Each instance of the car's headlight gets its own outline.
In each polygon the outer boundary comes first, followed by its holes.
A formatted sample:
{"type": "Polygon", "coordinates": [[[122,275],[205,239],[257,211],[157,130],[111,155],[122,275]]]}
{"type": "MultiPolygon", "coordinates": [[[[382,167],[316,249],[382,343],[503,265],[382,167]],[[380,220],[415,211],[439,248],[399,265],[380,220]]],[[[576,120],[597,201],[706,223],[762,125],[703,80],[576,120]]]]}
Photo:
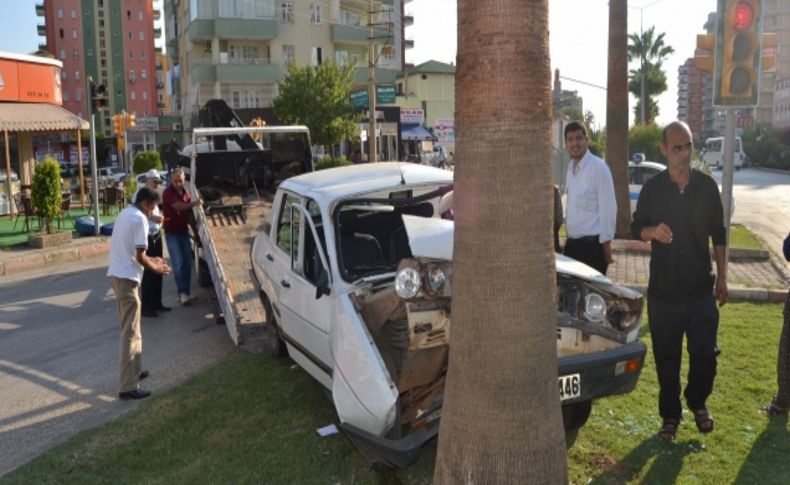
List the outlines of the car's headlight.
{"type": "Polygon", "coordinates": [[[426,291],[427,291],[434,295],[439,295],[447,280],[446,274],[439,265],[429,265],[426,270],[427,276],[427,286],[426,291]]]}
{"type": "Polygon", "coordinates": [[[407,266],[398,271],[395,278],[395,289],[397,294],[404,299],[410,299],[415,297],[419,293],[421,286],[421,279],[419,271],[415,267],[407,266]]]}
{"type": "Polygon", "coordinates": [[[585,297],[585,304],[584,313],[587,319],[598,324],[606,318],[607,308],[605,300],[600,294],[594,293],[588,293],[585,297]]]}

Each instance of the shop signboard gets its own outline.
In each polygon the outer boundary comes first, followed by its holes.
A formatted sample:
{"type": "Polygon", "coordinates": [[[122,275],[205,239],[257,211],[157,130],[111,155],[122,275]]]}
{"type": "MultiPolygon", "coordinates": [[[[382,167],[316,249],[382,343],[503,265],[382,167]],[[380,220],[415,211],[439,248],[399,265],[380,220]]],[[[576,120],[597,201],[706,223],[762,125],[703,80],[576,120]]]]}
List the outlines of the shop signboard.
{"type": "Polygon", "coordinates": [[[424,110],[421,108],[401,108],[400,118],[401,124],[422,124],[424,119],[424,110]]]}
{"type": "Polygon", "coordinates": [[[448,148],[453,148],[455,143],[454,122],[454,118],[436,118],[434,126],[434,134],[437,138],[437,143],[448,148]]]}
{"type": "MultiPolygon", "coordinates": [[[[390,104],[395,103],[396,95],[396,89],[394,85],[377,85],[377,91],[376,102],[379,104],[390,104]]],[[[366,87],[352,91],[349,96],[353,108],[358,108],[367,107],[369,104],[368,91],[366,87]]]]}
{"type": "Polygon", "coordinates": [[[31,57],[29,56],[15,56],[0,58],[0,101],[30,102],[47,103],[58,105],[62,105],[62,97],[60,67],[52,63],[57,61],[44,60],[33,62],[27,62],[16,57],[31,57]]]}

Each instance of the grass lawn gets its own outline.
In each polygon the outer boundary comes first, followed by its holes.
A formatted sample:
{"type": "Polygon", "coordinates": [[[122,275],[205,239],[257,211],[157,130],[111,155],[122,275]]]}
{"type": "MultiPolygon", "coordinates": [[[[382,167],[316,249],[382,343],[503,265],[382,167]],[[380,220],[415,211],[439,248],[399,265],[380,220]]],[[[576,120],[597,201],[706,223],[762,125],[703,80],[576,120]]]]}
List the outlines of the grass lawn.
{"type": "Polygon", "coordinates": [[[755,249],[765,249],[762,243],[755,234],[750,231],[744,226],[740,224],[732,224],[730,230],[730,247],[736,248],[755,249]]]}
{"type": "MultiPolygon", "coordinates": [[[[5,249],[17,245],[26,245],[28,233],[23,230],[24,215],[16,224],[16,228],[14,228],[16,218],[13,219],[8,216],[0,216],[0,249],[5,249]]],[[[61,230],[74,230],[74,223],[76,219],[82,216],[89,215],[88,209],[72,208],[69,217],[64,217],[64,219],[61,230]]],[[[102,224],[112,222],[118,214],[114,213],[111,215],[105,216],[101,216],[100,220],[102,224]]],[[[34,231],[38,233],[38,225],[37,221],[31,221],[34,231]]],[[[58,230],[57,222],[53,219],[53,229],[58,230]]]]}
{"type": "MultiPolygon", "coordinates": [[[[430,442],[417,463],[407,469],[377,473],[369,470],[344,435],[319,438],[316,428],[338,421],[333,406],[316,383],[294,363],[272,357],[240,353],[171,391],[159,393],[119,419],[97,429],[86,431],[1,479],[0,483],[116,483],[121,482],[164,483],[430,484],[437,445],[430,442]]],[[[775,391],[776,351],[781,323],[781,305],[728,304],[723,308],[719,334],[721,353],[715,389],[708,403],[716,421],[716,430],[708,436],[698,433],[689,414],[685,412],[677,442],[668,444],[658,441],[657,386],[651,351],[637,389],[629,395],[601,400],[594,406],[592,416],[568,454],[571,484],[653,483],[657,484],[786,483],[790,472],[790,439],[786,418],[767,419],[758,412],[775,391]]],[[[643,326],[643,340],[650,345],[647,326],[643,326]]]]}

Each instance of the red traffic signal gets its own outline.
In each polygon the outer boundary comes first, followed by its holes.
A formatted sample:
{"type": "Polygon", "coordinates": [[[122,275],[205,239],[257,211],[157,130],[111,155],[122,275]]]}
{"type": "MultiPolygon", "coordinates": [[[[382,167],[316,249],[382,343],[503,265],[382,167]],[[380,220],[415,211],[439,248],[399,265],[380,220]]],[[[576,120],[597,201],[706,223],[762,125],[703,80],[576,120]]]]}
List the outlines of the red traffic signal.
{"type": "Polygon", "coordinates": [[[739,31],[744,30],[750,27],[754,19],[754,11],[749,3],[742,1],[736,4],[733,16],[733,28],[739,31]]]}
{"type": "Polygon", "coordinates": [[[762,0],[719,0],[715,59],[714,96],[713,105],[718,106],[756,106],[759,90],[760,65],[761,55],[762,0]]]}

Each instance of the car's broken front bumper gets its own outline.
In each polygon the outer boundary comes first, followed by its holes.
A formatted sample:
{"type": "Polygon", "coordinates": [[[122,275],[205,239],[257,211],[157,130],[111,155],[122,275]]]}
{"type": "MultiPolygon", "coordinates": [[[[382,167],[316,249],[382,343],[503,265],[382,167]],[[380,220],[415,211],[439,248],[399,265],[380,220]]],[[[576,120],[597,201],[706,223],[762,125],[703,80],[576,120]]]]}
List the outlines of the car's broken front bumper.
{"type": "Polygon", "coordinates": [[[340,428],[348,437],[368,462],[380,465],[404,468],[415,462],[419,457],[421,448],[438,434],[439,426],[439,419],[428,424],[400,439],[389,439],[377,436],[347,423],[341,423],[340,428]]]}
{"type": "Polygon", "coordinates": [[[630,392],[634,389],[637,383],[643,366],[646,353],[646,346],[642,342],[636,341],[608,350],[597,352],[563,357],[558,360],[558,374],[562,382],[563,377],[578,375],[580,388],[578,395],[562,400],[563,405],[591,400],[603,397],[630,392]]]}

